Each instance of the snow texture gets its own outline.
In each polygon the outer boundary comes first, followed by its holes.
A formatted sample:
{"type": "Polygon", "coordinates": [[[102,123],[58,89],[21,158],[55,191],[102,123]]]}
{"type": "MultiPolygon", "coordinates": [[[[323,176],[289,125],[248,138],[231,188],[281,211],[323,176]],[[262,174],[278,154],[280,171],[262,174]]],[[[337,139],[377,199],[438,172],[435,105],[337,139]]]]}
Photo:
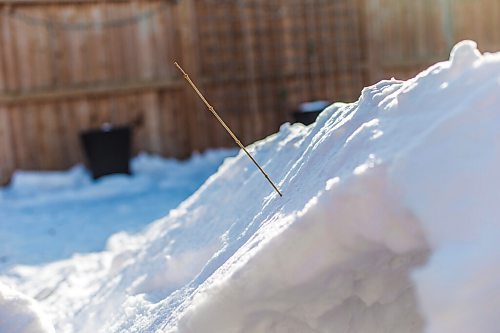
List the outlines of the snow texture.
{"type": "Polygon", "coordinates": [[[250,146],[251,152],[285,194],[281,199],[243,153],[226,160],[216,174],[210,177],[200,189],[177,208],[136,235],[120,233],[111,237],[105,252],[79,256],[39,267],[16,266],[0,279],[39,301],[51,318],[58,332],[354,332],[419,332],[498,333],[500,301],[500,258],[497,251],[500,238],[500,175],[500,94],[500,54],[480,54],[473,41],[464,41],[454,47],[449,61],[436,64],[408,81],[386,80],[364,89],[358,101],[351,104],[336,103],[324,110],[312,126],[284,124],[278,133],[250,146]]]}
{"type": "Polygon", "coordinates": [[[75,253],[102,251],[105,247],[107,239],[116,232],[136,232],[152,221],[165,215],[189,196],[215,171],[226,157],[236,155],[237,150],[233,149],[209,150],[202,154],[194,154],[188,161],[179,161],[145,154],[141,154],[132,160],[131,165],[133,176],[123,175],[115,175],[104,177],[94,183],[83,166],[77,166],[67,171],[62,172],[16,171],[9,187],[0,189],[0,273],[17,264],[40,264],[68,258],[75,253]]]}
{"type": "Polygon", "coordinates": [[[49,321],[39,308],[38,304],[33,300],[23,295],[0,283],[0,331],[7,333],[53,333],[55,332],[49,321]]]}

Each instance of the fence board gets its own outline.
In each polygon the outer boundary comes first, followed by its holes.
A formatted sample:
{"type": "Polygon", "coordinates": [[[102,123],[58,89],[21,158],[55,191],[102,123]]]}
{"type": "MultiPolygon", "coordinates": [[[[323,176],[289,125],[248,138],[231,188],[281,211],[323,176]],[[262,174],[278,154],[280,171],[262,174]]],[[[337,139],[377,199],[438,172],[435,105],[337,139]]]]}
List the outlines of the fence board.
{"type": "Polygon", "coordinates": [[[2,23],[3,41],[2,46],[6,81],[6,86],[7,90],[15,90],[18,86],[19,76],[17,72],[17,66],[15,50],[15,41],[13,29],[13,25],[12,20],[8,18],[9,11],[8,7],[4,7],[2,11],[3,13],[2,23]]]}
{"type": "Polygon", "coordinates": [[[142,96],[144,108],[145,117],[144,122],[145,131],[148,137],[148,141],[146,145],[150,147],[150,151],[158,154],[162,151],[161,147],[160,124],[160,113],[158,96],[155,92],[150,92],[142,96]]]}
{"type": "Polygon", "coordinates": [[[180,155],[179,149],[181,145],[179,141],[179,136],[176,131],[182,129],[178,127],[176,122],[177,120],[175,116],[174,102],[172,93],[163,93],[159,95],[158,106],[159,110],[158,115],[160,148],[164,151],[169,151],[176,156],[180,155]]]}
{"type": "Polygon", "coordinates": [[[317,99],[353,101],[357,98],[362,87],[387,77],[407,78],[434,62],[445,59],[454,43],[465,38],[475,38],[484,52],[500,49],[500,3],[496,0],[274,0],[217,1],[209,0],[185,0],[181,1],[155,0],[73,1],[55,0],[39,1],[0,1],[0,164],[0,184],[5,183],[15,168],[46,169],[63,168],[82,161],[79,138],[80,131],[109,122],[119,125],[134,125],[134,153],[144,150],[169,156],[184,157],[194,150],[202,150],[209,147],[234,145],[231,139],[205,109],[191,89],[182,80],[172,63],[174,59],[181,63],[220,113],[246,144],[276,131],[300,102],[317,99]]]}
{"type": "MultiPolygon", "coordinates": [[[[3,55],[3,51],[0,50],[0,93],[4,93],[6,89],[6,84],[7,76],[5,72],[6,72],[4,56],[3,55]]],[[[4,41],[3,39],[4,35],[3,30],[4,30],[4,26],[0,23],[0,44],[4,45],[4,41]]]]}
{"type": "Polygon", "coordinates": [[[3,180],[9,179],[12,172],[16,166],[15,161],[14,150],[13,152],[12,132],[11,134],[12,129],[9,114],[9,110],[4,106],[0,106],[0,183],[2,179],[3,180]]]}

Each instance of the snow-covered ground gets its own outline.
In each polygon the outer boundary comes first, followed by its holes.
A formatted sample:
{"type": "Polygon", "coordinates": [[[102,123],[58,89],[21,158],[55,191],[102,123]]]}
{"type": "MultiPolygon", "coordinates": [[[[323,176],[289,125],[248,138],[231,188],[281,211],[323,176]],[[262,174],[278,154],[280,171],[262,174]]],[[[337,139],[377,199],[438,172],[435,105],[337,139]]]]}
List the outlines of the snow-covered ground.
{"type": "MultiPolygon", "coordinates": [[[[9,325],[16,316],[37,327],[24,332],[50,332],[47,322],[52,322],[57,332],[366,332],[498,332],[500,303],[500,206],[497,201],[500,196],[500,54],[480,54],[474,42],[459,43],[453,50],[449,61],[436,64],[409,81],[387,80],[364,89],[357,103],[332,105],[309,127],[285,124],[278,133],[250,146],[250,150],[283,192],[283,199],[278,196],[243,153],[226,160],[217,173],[209,178],[200,189],[170,213],[136,234],[118,233],[109,238],[105,251],[76,256],[44,265],[10,267],[0,279],[0,325],[9,325]],[[9,304],[19,298],[20,309],[11,311],[9,304]]],[[[121,215],[107,217],[109,223],[120,223],[121,215]]]]}
{"type": "Polygon", "coordinates": [[[82,166],[77,166],[65,172],[16,172],[10,186],[0,189],[0,273],[14,265],[25,264],[40,264],[68,258],[75,253],[102,251],[109,236],[119,231],[137,232],[152,221],[165,215],[195,191],[210,175],[214,173],[225,158],[236,154],[238,150],[214,150],[199,154],[184,162],[142,154],[132,160],[131,167],[134,176],[119,175],[107,176],[93,183],[89,174],[82,166]]]}

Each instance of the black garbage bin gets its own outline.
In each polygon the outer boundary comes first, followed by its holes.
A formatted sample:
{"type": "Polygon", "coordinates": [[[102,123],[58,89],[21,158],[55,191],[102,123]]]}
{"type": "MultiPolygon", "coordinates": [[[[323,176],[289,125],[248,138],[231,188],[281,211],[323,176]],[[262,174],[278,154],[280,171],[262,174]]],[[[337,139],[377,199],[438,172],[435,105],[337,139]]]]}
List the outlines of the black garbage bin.
{"type": "Polygon", "coordinates": [[[102,128],[87,130],[81,133],[81,141],[84,149],[88,164],[94,179],[107,175],[120,173],[123,174],[130,174],[130,170],[129,163],[131,155],[132,129],[129,127],[113,127],[105,124],[102,128]]]}
{"type": "Polygon", "coordinates": [[[315,122],[320,113],[330,104],[328,101],[324,101],[320,100],[321,101],[316,101],[303,103],[299,106],[298,110],[293,113],[294,118],[295,122],[301,123],[305,125],[309,125],[315,122]]]}

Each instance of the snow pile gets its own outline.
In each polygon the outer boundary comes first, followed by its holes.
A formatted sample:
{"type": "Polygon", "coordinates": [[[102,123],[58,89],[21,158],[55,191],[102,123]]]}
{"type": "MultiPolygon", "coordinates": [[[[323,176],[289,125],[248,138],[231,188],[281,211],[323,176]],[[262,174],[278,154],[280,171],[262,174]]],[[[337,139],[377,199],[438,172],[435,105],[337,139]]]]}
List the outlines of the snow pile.
{"type": "Polygon", "coordinates": [[[35,194],[40,194],[52,193],[81,187],[90,183],[90,178],[84,167],[81,164],[72,168],[68,171],[26,171],[18,170],[13,175],[10,187],[11,192],[15,192],[19,196],[31,196],[35,194]]]}
{"type": "Polygon", "coordinates": [[[334,104],[321,113],[316,123],[308,127],[284,124],[277,134],[251,146],[250,150],[284,193],[283,199],[277,196],[244,154],[226,160],[219,170],[192,196],[166,217],[155,222],[139,235],[116,234],[110,240],[104,253],[77,257],[41,267],[17,267],[1,280],[40,301],[53,320],[57,331],[67,332],[334,332],[495,332],[498,328],[497,312],[500,307],[500,259],[496,251],[500,236],[500,175],[500,94],[500,54],[480,54],[472,41],[456,45],[449,61],[436,64],[409,81],[388,80],[364,89],[358,102],[351,104],[334,104]]]}
{"type": "Polygon", "coordinates": [[[298,110],[301,112],[315,112],[320,111],[324,109],[331,104],[329,103],[331,102],[321,100],[317,100],[319,101],[305,102],[300,104],[298,110]]]}
{"type": "Polygon", "coordinates": [[[46,172],[20,171],[16,172],[9,187],[0,188],[0,273],[15,264],[38,264],[68,258],[76,252],[80,253],[103,250],[109,236],[119,231],[136,232],[152,221],[165,215],[195,191],[210,175],[214,173],[226,157],[236,155],[237,149],[219,149],[193,155],[189,160],[181,161],[141,153],[130,162],[133,176],[123,175],[110,175],[93,182],[87,170],[81,165],[64,172],[46,172]]]}
{"type": "Polygon", "coordinates": [[[187,161],[180,161],[142,153],[131,160],[131,169],[133,176],[125,175],[112,175],[101,178],[93,182],[89,173],[82,165],[78,165],[67,171],[15,171],[10,186],[6,188],[0,188],[0,204],[4,202],[20,206],[31,207],[35,205],[45,205],[54,202],[66,202],[88,200],[106,200],[114,197],[121,196],[125,193],[130,194],[140,193],[148,190],[153,186],[163,189],[175,190],[181,188],[188,191],[195,191],[206,178],[215,172],[224,158],[235,155],[237,152],[233,149],[219,149],[208,151],[202,154],[196,153],[187,161]]]}
{"type": "Polygon", "coordinates": [[[1,332],[24,333],[51,333],[55,332],[49,321],[44,315],[35,301],[14,291],[0,282],[0,326],[1,332]]]}

